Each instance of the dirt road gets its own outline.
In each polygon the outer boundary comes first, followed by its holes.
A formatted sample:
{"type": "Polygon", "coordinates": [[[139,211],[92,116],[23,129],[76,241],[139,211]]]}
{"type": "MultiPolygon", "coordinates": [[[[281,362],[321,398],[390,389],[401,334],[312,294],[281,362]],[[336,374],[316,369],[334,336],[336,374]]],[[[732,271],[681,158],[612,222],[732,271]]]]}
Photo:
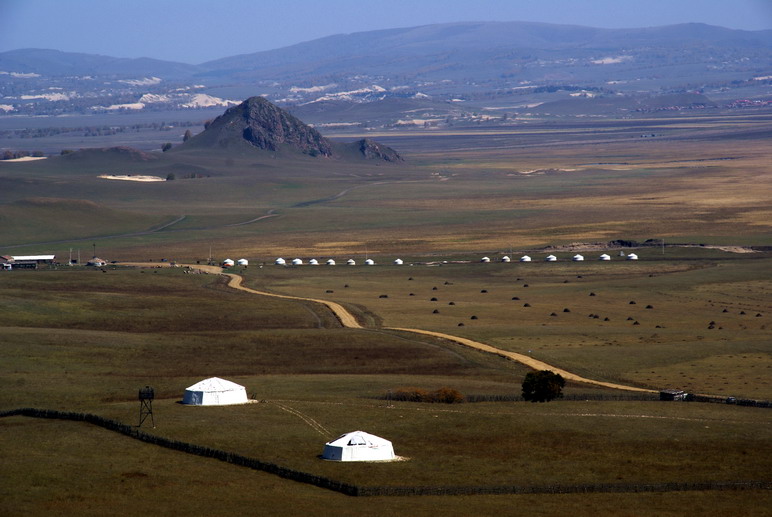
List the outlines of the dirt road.
{"type": "MultiPolygon", "coordinates": [[[[586,378],[525,355],[500,349],[486,344],[462,337],[427,330],[408,328],[388,327],[384,330],[393,330],[435,337],[451,341],[464,346],[519,362],[537,370],[548,370],[561,375],[567,380],[593,385],[627,391],[653,393],[657,391],[637,387],[607,382],[586,378]]],[[[326,300],[283,295],[255,290],[242,285],[243,278],[239,274],[229,273],[224,273],[220,267],[216,266],[186,265],[185,267],[210,273],[223,275],[229,278],[228,286],[235,289],[263,296],[270,296],[284,299],[315,302],[324,305],[330,309],[345,328],[363,329],[352,314],[340,304],[326,300]]],[[[125,265],[130,265],[142,267],[157,267],[161,264],[153,263],[126,263],[125,265]]]]}

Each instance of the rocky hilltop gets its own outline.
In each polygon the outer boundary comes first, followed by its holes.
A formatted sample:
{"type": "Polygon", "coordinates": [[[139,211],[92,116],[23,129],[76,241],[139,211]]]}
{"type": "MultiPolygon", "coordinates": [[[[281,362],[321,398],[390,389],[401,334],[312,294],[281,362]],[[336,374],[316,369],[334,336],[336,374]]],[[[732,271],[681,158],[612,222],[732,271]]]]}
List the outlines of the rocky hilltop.
{"type": "Polygon", "coordinates": [[[344,158],[354,155],[364,159],[397,162],[403,161],[398,153],[392,149],[369,139],[365,139],[349,144],[337,144],[322,136],[318,131],[262,97],[251,97],[240,104],[231,108],[208,124],[204,132],[189,140],[184,146],[194,147],[213,146],[224,148],[246,144],[259,149],[275,152],[297,152],[311,156],[344,158]]]}

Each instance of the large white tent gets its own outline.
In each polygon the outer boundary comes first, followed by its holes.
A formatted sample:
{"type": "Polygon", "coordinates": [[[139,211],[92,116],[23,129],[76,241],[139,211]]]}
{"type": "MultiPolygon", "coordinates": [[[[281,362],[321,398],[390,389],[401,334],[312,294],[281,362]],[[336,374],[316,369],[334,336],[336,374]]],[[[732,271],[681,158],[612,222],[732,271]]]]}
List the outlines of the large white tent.
{"type": "Polygon", "coordinates": [[[323,455],[324,459],[336,461],[387,461],[396,459],[391,441],[379,437],[362,431],[354,431],[345,434],[334,440],[325,444],[323,455]]]}
{"type": "Polygon", "coordinates": [[[183,404],[198,405],[221,405],[242,404],[248,402],[245,387],[230,381],[216,377],[212,377],[201,381],[191,386],[186,389],[183,398],[183,404]]]}

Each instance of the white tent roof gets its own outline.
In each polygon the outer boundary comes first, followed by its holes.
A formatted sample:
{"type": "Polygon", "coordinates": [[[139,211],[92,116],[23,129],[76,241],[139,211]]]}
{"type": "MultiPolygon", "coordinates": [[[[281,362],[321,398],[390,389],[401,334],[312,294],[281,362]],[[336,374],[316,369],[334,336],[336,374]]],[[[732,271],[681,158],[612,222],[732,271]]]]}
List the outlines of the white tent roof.
{"type": "Polygon", "coordinates": [[[611,257],[607,254],[602,254],[599,256],[599,260],[606,261],[610,261],[611,259],[611,257]]]}
{"type": "Polygon", "coordinates": [[[366,259],[365,261],[365,265],[375,265],[375,263],[373,259],[366,259]]]}
{"type": "Polygon", "coordinates": [[[584,258],[581,254],[577,254],[571,259],[574,261],[583,261],[584,259],[584,258]]]}
{"type": "Polygon", "coordinates": [[[183,398],[183,404],[198,405],[220,405],[239,404],[248,402],[245,387],[230,381],[216,377],[212,377],[201,381],[191,386],[186,389],[183,398]]]}
{"type": "Polygon", "coordinates": [[[285,265],[286,263],[285,259],[284,259],[280,257],[276,259],[275,260],[275,264],[278,265],[285,265]]]}
{"type": "Polygon", "coordinates": [[[557,257],[554,255],[548,255],[545,260],[548,261],[552,262],[553,261],[557,261],[557,257]]]}
{"type": "Polygon", "coordinates": [[[242,259],[238,259],[237,263],[239,264],[237,265],[248,265],[248,263],[249,263],[247,259],[241,258],[242,259]]]}
{"type": "Polygon", "coordinates": [[[390,441],[363,431],[355,431],[345,434],[332,441],[325,444],[323,455],[324,459],[339,461],[383,461],[394,460],[395,456],[392,444],[390,441]]]}
{"type": "Polygon", "coordinates": [[[480,259],[481,262],[486,263],[490,262],[490,258],[486,256],[480,259]]]}
{"type": "Polygon", "coordinates": [[[352,259],[348,259],[347,262],[348,265],[354,265],[357,263],[352,259]]]}
{"type": "Polygon", "coordinates": [[[327,265],[336,265],[336,263],[334,259],[328,259],[326,262],[327,265]]]}
{"type": "Polygon", "coordinates": [[[403,265],[403,260],[398,258],[394,260],[394,264],[397,265],[403,265]]]}
{"type": "Polygon", "coordinates": [[[29,256],[11,256],[11,259],[17,261],[37,261],[48,260],[53,261],[56,255],[31,255],[29,256]]]}
{"type": "Polygon", "coordinates": [[[627,255],[627,260],[638,260],[638,255],[634,253],[631,253],[627,255]]]}
{"type": "Polygon", "coordinates": [[[530,256],[526,255],[524,255],[519,259],[521,263],[522,262],[529,262],[532,260],[530,256]]]}
{"type": "Polygon", "coordinates": [[[310,265],[319,265],[319,263],[317,259],[310,259],[309,262],[310,265]]]}
{"type": "Polygon", "coordinates": [[[511,260],[509,256],[505,256],[501,258],[501,262],[510,262],[511,260]]]}
{"type": "Polygon", "coordinates": [[[303,263],[302,259],[298,258],[296,258],[292,260],[292,264],[295,265],[302,265],[303,263]]]}

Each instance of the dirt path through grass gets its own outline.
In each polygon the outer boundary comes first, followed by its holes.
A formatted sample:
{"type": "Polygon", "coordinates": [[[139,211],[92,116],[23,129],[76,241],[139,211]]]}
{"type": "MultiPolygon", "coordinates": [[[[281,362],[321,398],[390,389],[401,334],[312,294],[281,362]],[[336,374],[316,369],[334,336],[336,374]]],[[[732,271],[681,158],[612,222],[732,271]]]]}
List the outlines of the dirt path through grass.
{"type": "MultiPolygon", "coordinates": [[[[651,393],[657,393],[654,390],[596,380],[583,377],[553,366],[529,356],[496,348],[492,346],[466,338],[422,329],[387,327],[383,330],[393,330],[445,339],[464,346],[519,362],[537,370],[548,370],[561,375],[567,380],[615,389],[629,391],[651,393]]],[[[187,265],[186,267],[214,274],[221,274],[229,278],[227,285],[231,288],[259,295],[302,301],[309,301],[322,304],[329,308],[345,328],[364,329],[352,314],[340,304],[327,300],[290,296],[255,290],[242,285],[243,278],[238,274],[222,272],[222,268],[215,266],[187,265]]],[[[151,264],[130,263],[125,265],[156,267],[160,264],[149,263],[151,264]]]]}

